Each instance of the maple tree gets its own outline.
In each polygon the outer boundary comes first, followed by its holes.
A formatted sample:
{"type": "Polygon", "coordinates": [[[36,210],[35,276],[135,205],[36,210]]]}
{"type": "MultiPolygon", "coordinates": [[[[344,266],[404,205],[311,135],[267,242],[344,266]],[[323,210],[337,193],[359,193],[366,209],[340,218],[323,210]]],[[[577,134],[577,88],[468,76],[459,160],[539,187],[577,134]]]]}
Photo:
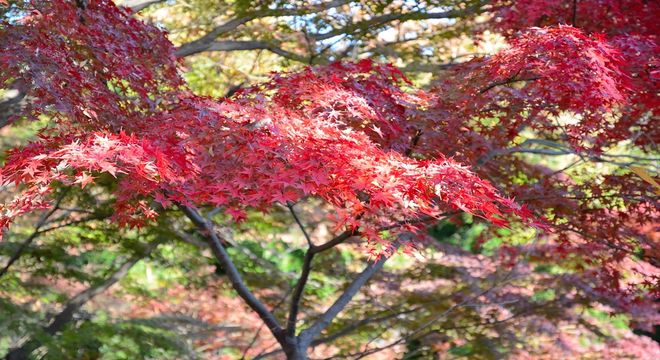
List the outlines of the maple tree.
{"type": "MultiPolygon", "coordinates": [[[[4,87],[18,87],[32,99],[20,115],[32,121],[48,120],[34,141],[10,151],[0,174],[1,186],[14,186],[14,198],[0,206],[0,227],[5,228],[33,211],[57,208],[58,186],[93,187],[99,179],[114,182],[111,221],[122,227],[148,227],[174,208],[186,216],[208,243],[238,294],[268,327],[288,358],[301,358],[361,288],[399,248],[411,253],[428,241],[427,227],[443,219],[458,221],[459,212],[470,214],[500,227],[531,227],[543,242],[502,247],[497,263],[514,269],[519,255],[540,263],[560,263],[577,271],[570,277],[556,277],[558,283],[570,282],[583,293],[640,322],[657,320],[658,275],[656,182],[649,172],[657,161],[657,26],[648,15],[660,12],[652,2],[636,1],[609,7],[606,14],[586,2],[540,1],[498,2],[487,25],[508,36],[508,47],[496,54],[453,65],[426,90],[417,90],[398,68],[365,60],[323,65],[272,75],[269,80],[239,90],[231,98],[218,99],[191,93],[180,74],[181,66],[165,33],[136,19],[129,9],[116,7],[111,1],[41,1],[11,2],[16,15],[6,19],[0,32],[0,79],[4,87]],[[199,209],[218,209],[236,224],[246,221],[250,211],[273,212],[283,207],[293,215],[308,243],[299,277],[293,289],[284,324],[248,288],[227,251],[228,240],[199,209]],[[334,303],[300,331],[300,306],[315,258],[356,236],[363,239],[372,258],[334,303]],[[317,200],[338,234],[322,244],[310,237],[295,211],[296,204],[317,200]],[[558,170],[541,165],[530,155],[578,157],[576,161],[558,170]],[[588,165],[596,162],[620,169],[592,176],[588,165]],[[628,20],[602,23],[602,18],[628,20]],[[588,181],[575,180],[582,174],[588,181]]],[[[32,352],[39,344],[30,340],[7,355],[19,358],[32,352]]],[[[60,331],[57,319],[46,330],[60,331]]]]}

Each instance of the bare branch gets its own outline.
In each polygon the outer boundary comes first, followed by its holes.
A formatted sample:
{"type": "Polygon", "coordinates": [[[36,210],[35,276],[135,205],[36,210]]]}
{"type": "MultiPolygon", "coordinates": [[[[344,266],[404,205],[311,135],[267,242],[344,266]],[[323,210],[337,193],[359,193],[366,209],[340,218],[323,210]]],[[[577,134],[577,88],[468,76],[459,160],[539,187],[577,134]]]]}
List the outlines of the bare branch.
{"type": "MultiPolygon", "coordinates": [[[[188,56],[203,51],[207,51],[211,44],[214,43],[216,38],[225,33],[234,30],[239,26],[253,19],[253,17],[244,17],[233,19],[223,24],[216,27],[208,33],[200,38],[185,44],[178,48],[176,54],[182,57],[188,56]]],[[[227,49],[229,50],[216,49],[220,51],[243,50],[247,49],[227,49]]]]}
{"type": "Polygon", "coordinates": [[[323,244],[314,247],[312,251],[316,254],[325,251],[334,247],[340,244],[351,237],[360,235],[358,230],[347,230],[334,238],[323,244]]]}
{"type": "Polygon", "coordinates": [[[576,27],[577,15],[577,0],[573,0],[572,8],[571,25],[575,27],[576,27]]]}
{"type": "Polygon", "coordinates": [[[505,79],[501,81],[495,82],[479,90],[478,94],[483,94],[496,87],[515,83],[520,82],[525,82],[538,80],[541,78],[539,77],[521,78],[517,78],[518,73],[517,75],[516,73],[515,75],[509,78],[505,79]]]}
{"type": "Polygon", "coordinates": [[[301,299],[308,279],[311,272],[313,258],[315,253],[312,252],[310,248],[305,255],[302,267],[301,275],[295,286],[290,305],[289,315],[286,328],[286,333],[290,336],[295,334],[297,318],[301,299]]]}
{"type": "Polygon", "coordinates": [[[293,9],[280,9],[257,11],[250,14],[232,19],[222,24],[217,26],[203,36],[193,41],[182,45],[176,52],[177,56],[183,57],[188,56],[205,51],[225,51],[248,50],[261,49],[268,50],[276,54],[292,60],[303,62],[307,62],[306,58],[284,50],[279,47],[275,44],[257,40],[249,41],[215,41],[218,37],[229,32],[250,21],[261,18],[277,16],[285,16],[302,15],[326,10],[350,3],[352,0],[336,0],[323,3],[315,4],[293,9]]]}
{"type": "Polygon", "coordinates": [[[212,226],[193,208],[179,204],[177,205],[207,239],[214,254],[225,270],[233,288],[237,291],[238,295],[246,302],[251,309],[255,311],[264,322],[281,345],[285,346],[282,327],[274,316],[266,307],[248,288],[226,250],[222,244],[222,240],[212,226]]]}
{"type": "MultiPolygon", "coordinates": [[[[499,284],[496,282],[490,287],[462,300],[462,301],[450,307],[446,310],[438,314],[418,327],[413,331],[390,343],[380,347],[370,349],[367,347],[364,351],[348,354],[347,355],[352,357],[353,355],[357,359],[361,359],[367,356],[384,350],[395,346],[423,333],[425,329],[444,318],[457,309],[461,307],[466,306],[471,302],[488,293],[494,289],[499,284]]],[[[332,359],[333,357],[325,359],[332,359]]]]}
{"type": "Polygon", "coordinates": [[[287,207],[292,215],[295,221],[301,230],[310,248],[314,247],[312,240],[305,227],[296,213],[293,207],[293,204],[287,204],[287,207]]]}
{"type": "Polygon", "coordinates": [[[381,15],[368,20],[362,21],[322,33],[309,35],[318,40],[325,40],[337,36],[347,34],[354,34],[369,29],[387,24],[394,21],[400,21],[436,19],[454,18],[467,16],[480,13],[484,11],[480,3],[474,6],[461,10],[453,10],[441,12],[431,12],[419,11],[403,13],[404,12],[398,12],[381,15]]]}
{"type": "Polygon", "coordinates": [[[176,50],[175,54],[180,57],[185,57],[206,51],[229,51],[252,50],[267,50],[288,59],[301,62],[307,62],[306,58],[300,55],[284,50],[276,44],[263,41],[243,41],[225,40],[223,41],[199,42],[194,41],[183,45],[176,50]]]}
{"type": "MultiPolygon", "coordinates": [[[[254,335],[253,338],[244,350],[242,354],[241,360],[245,359],[246,355],[247,357],[247,352],[253,347],[256,342],[262,329],[264,324],[262,324],[258,329],[254,335]]],[[[278,309],[281,305],[285,303],[287,298],[288,298],[288,290],[278,303],[274,305],[273,310],[274,310],[278,309]]]]}
{"type": "Polygon", "coordinates": [[[608,163],[624,167],[634,165],[638,165],[652,167],[658,170],[658,166],[654,164],[659,159],[655,157],[643,157],[631,155],[619,154],[609,154],[605,153],[601,154],[585,153],[586,152],[576,150],[550,140],[542,139],[528,139],[519,145],[509,148],[494,150],[486,154],[476,161],[476,165],[483,165],[493,158],[498,156],[519,153],[537,154],[551,156],[577,155],[584,161],[589,160],[595,162],[608,163]],[[541,148],[530,148],[525,145],[537,144],[549,147],[551,149],[541,148]],[[615,159],[630,159],[630,161],[618,161],[615,159]]]}
{"type": "MultiPolygon", "coordinates": [[[[233,240],[228,236],[222,236],[222,244],[227,248],[231,247],[239,251],[256,263],[263,267],[284,278],[287,278],[282,281],[282,285],[288,284],[288,280],[295,278],[295,275],[281,271],[270,262],[263,259],[249,249],[237,242],[233,240]]],[[[200,248],[210,248],[209,243],[198,240],[183,231],[175,228],[174,231],[180,239],[184,242],[200,248]]]]}
{"type": "MultiPolygon", "coordinates": [[[[331,322],[345,307],[352,299],[363,285],[377,272],[383,267],[385,263],[395,252],[390,255],[383,255],[375,262],[369,263],[365,269],[360,273],[340,296],[314,324],[302,332],[299,337],[303,348],[306,348],[331,322]]],[[[393,245],[396,251],[401,244],[397,240],[393,245]]]]}
{"type": "Polygon", "coordinates": [[[313,251],[314,245],[309,235],[301,221],[295,212],[292,204],[287,204],[287,206],[306,239],[308,245],[308,249],[305,254],[304,261],[302,266],[301,275],[297,282],[292,296],[286,328],[286,332],[287,336],[294,336],[295,334],[297,318],[301,299],[312,268],[312,262],[315,254],[313,251]]]}
{"type": "Polygon", "coordinates": [[[353,332],[363,326],[368,324],[377,323],[385,321],[399,317],[399,316],[415,312],[419,310],[419,308],[414,308],[406,310],[392,313],[384,315],[374,316],[370,316],[360,320],[352,323],[337,331],[325,337],[314,340],[311,342],[311,346],[315,346],[320,344],[327,343],[331,342],[335,340],[353,332]]]}
{"type": "Polygon", "coordinates": [[[138,12],[152,5],[163,2],[166,0],[123,0],[120,5],[131,8],[132,11],[137,12],[138,12]]]}

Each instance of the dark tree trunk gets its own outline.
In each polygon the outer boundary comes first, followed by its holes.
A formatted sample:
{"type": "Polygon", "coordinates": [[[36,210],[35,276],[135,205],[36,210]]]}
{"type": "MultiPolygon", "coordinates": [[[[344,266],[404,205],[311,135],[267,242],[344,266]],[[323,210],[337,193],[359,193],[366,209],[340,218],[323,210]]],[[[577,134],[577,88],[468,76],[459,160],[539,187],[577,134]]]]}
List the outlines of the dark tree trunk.
{"type": "Polygon", "coordinates": [[[306,347],[303,347],[297,335],[292,337],[287,337],[286,341],[286,345],[284,350],[288,360],[308,360],[307,351],[306,347]]]}

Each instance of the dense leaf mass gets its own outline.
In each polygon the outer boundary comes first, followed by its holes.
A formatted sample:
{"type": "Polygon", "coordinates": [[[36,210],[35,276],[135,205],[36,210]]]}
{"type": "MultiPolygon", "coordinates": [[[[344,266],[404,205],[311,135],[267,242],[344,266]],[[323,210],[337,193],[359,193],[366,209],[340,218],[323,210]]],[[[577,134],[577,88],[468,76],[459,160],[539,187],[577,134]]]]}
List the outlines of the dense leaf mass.
{"type": "Polygon", "coordinates": [[[228,100],[194,96],[182,82],[172,47],[160,30],[140,22],[108,0],[91,0],[84,10],[71,1],[30,1],[31,11],[13,23],[0,29],[0,84],[20,83],[35,100],[23,115],[32,120],[49,119],[36,141],[12,151],[0,173],[0,184],[22,187],[14,201],[0,206],[0,227],[7,227],[18,215],[49,206],[51,185],[59,183],[87,186],[104,172],[118,179],[114,217],[120,224],[139,226],[172,204],[221,207],[238,222],[245,218],[246,208],[267,211],[278,203],[285,205],[315,196],[332,207],[337,228],[352,231],[368,239],[374,253],[390,250],[392,236],[404,231],[422,233],[424,220],[461,210],[482,217],[500,226],[519,220],[542,229],[548,242],[530,251],[538,258],[551,262],[570,257],[580,258],[581,276],[598,296],[606,296],[612,306],[640,316],[657,316],[649,299],[658,296],[657,207],[653,184],[627,169],[638,159],[607,152],[623,143],[637,146],[640,153],[649,155],[658,141],[658,48],[657,1],[579,1],[577,20],[571,21],[570,1],[530,1],[504,2],[494,24],[510,35],[509,47],[492,57],[477,58],[453,68],[428,91],[407,89],[407,79],[393,66],[375,64],[368,60],[306,68],[297,72],[274,74],[269,81],[244,89],[228,100]],[[577,154],[582,158],[621,167],[625,171],[601,176],[594,182],[580,183],[519,155],[525,153],[554,155],[577,154]],[[522,173],[529,181],[517,182],[522,173]],[[577,121],[565,121],[566,114],[577,121]]]}
{"type": "Polygon", "coordinates": [[[90,130],[101,126],[119,128],[148,113],[157,111],[166,99],[167,91],[178,88],[182,83],[177,71],[177,64],[172,47],[162,31],[147,25],[134,18],[129,10],[117,7],[106,1],[91,1],[86,9],[78,8],[73,1],[32,1],[33,8],[28,15],[18,17],[13,23],[3,25],[1,50],[3,81],[20,81],[22,86],[29,88],[35,100],[30,109],[32,116],[46,114],[59,121],[58,126],[91,124],[90,130]]]}
{"type": "Polygon", "coordinates": [[[520,36],[520,32],[527,32],[530,27],[547,26],[559,26],[553,30],[531,30],[548,34],[544,36],[551,41],[552,33],[565,32],[568,36],[552,41],[531,45],[545,54],[532,62],[537,65],[549,67],[546,79],[554,81],[554,86],[544,87],[551,90],[560,86],[567,86],[571,88],[560,90],[567,96],[574,96],[576,108],[571,109],[583,114],[590,129],[606,127],[608,134],[599,136],[594,142],[601,144],[613,140],[632,139],[637,145],[654,146],[659,136],[657,127],[651,122],[642,122],[639,118],[657,117],[660,104],[657,94],[660,89],[660,43],[658,37],[660,29],[657,19],[660,8],[659,2],[638,0],[586,0],[580,1],[537,0],[531,1],[500,1],[501,8],[491,22],[495,27],[512,37],[520,36]],[[623,95],[626,99],[625,106],[616,109],[621,114],[614,119],[598,107],[620,100],[623,95]],[[563,54],[564,60],[543,63],[544,56],[555,56],[558,60],[563,54]],[[633,132],[642,129],[643,137],[633,132]],[[563,71],[552,76],[553,69],[563,71]],[[603,96],[599,96],[593,91],[601,91],[603,96]],[[565,26],[571,25],[579,30],[565,26]]]}
{"type": "Polygon", "coordinates": [[[622,34],[635,34],[655,36],[660,33],[660,25],[657,21],[657,15],[660,10],[660,4],[654,1],[636,0],[585,0],[573,1],[551,0],[498,0],[499,9],[494,19],[496,27],[510,34],[517,31],[536,26],[554,26],[558,24],[569,24],[581,28],[588,32],[596,32],[607,33],[611,35],[622,34]]]}
{"type": "Polygon", "coordinates": [[[4,35],[26,38],[7,49],[7,53],[28,54],[27,49],[46,47],[32,39],[59,39],[66,52],[76,52],[72,58],[56,51],[44,57],[6,57],[10,69],[27,68],[21,80],[32,85],[35,98],[50,93],[34,106],[31,116],[46,115],[59,119],[57,126],[44,131],[40,140],[12,154],[3,170],[3,181],[24,185],[27,189],[5,210],[4,223],[25,212],[45,206],[44,198],[52,181],[85,185],[93,179],[91,173],[105,172],[120,177],[116,220],[138,226],[142,218],[155,216],[144,200],[152,196],[166,206],[172,201],[189,204],[224,206],[237,221],[243,219],[245,206],[265,210],[276,202],[286,205],[307,196],[317,196],[336,207],[338,227],[359,231],[375,243],[381,241],[380,228],[417,230],[413,223],[422,216],[435,217],[448,209],[442,204],[482,216],[501,225],[506,224],[504,213],[514,213],[531,220],[531,213],[502,196],[489,184],[458,163],[439,155],[431,159],[415,160],[406,157],[406,119],[425,104],[420,97],[404,93],[397,84],[406,78],[391,66],[374,66],[370,61],[303,70],[299,73],[275,75],[271,82],[246,89],[234,98],[219,102],[179,91],[176,105],[167,110],[174,89],[179,88],[175,62],[168,47],[159,42],[145,63],[140,49],[152,48],[152,43],[136,43],[140,33],[163,42],[162,33],[128,19],[126,13],[102,1],[85,10],[78,24],[84,32],[54,24],[55,10],[69,17],[82,11],[69,2],[42,9],[4,35]],[[99,23],[97,16],[108,16],[110,24],[128,22],[133,26],[87,29],[87,22],[99,23]],[[94,48],[99,63],[89,62],[87,72],[80,65],[94,48]],[[126,42],[132,46],[115,51],[112,45],[126,42]],[[38,86],[42,77],[53,76],[46,87],[38,86]],[[93,46],[72,47],[74,41],[93,46]]]}

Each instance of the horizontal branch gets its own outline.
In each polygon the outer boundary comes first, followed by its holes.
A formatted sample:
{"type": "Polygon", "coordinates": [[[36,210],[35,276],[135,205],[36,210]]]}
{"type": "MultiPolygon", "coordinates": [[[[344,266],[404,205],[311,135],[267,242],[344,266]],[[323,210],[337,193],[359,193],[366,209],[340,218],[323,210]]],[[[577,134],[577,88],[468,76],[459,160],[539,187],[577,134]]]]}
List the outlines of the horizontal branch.
{"type": "Polygon", "coordinates": [[[306,58],[300,55],[285,50],[273,43],[262,41],[243,41],[226,40],[222,41],[200,42],[191,42],[183,45],[175,51],[175,55],[182,57],[190,56],[201,52],[210,51],[222,51],[226,52],[231,51],[254,50],[267,50],[285,58],[300,62],[307,62],[306,58]]]}
{"type": "Polygon", "coordinates": [[[177,56],[183,57],[188,56],[205,51],[226,51],[249,50],[261,49],[268,50],[278,55],[297,61],[307,62],[303,57],[302,57],[282,49],[274,44],[256,40],[237,41],[231,40],[215,41],[218,37],[229,32],[250,21],[268,17],[301,15],[323,11],[350,3],[352,0],[336,0],[297,8],[260,10],[235,18],[215,27],[206,34],[199,38],[183,45],[176,52],[177,56]]]}
{"type": "Polygon", "coordinates": [[[392,319],[396,318],[403,315],[411,313],[419,310],[419,308],[413,308],[415,309],[410,309],[383,315],[374,316],[370,316],[349,324],[343,328],[325,337],[314,340],[311,342],[311,346],[315,346],[331,342],[337,339],[347,335],[357,330],[363,326],[370,324],[383,322],[392,319]]]}
{"type": "Polygon", "coordinates": [[[633,165],[638,165],[649,166],[657,168],[653,163],[659,159],[655,157],[648,157],[620,154],[595,154],[577,150],[553,141],[544,139],[528,139],[519,145],[513,147],[494,150],[486,154],[477,160],[476,164],[480,166],[483,165],[495,157],[519,153],[537,154],[541,155],[554,156],[574,155],[578,156],[584,160],[589,160],[594,162],[607,163],[625,167],[633,165]],[[526,146],[535,144],[550,147],[548,148],[531,148],[526,146]],[[631,161],[618,161],[614,159],[631,159],[631,161]]]}
{"type": "Polygon", "coordinates": [[[535,81],[541,79],[540,77],[521,78],[517,78],[517,74],[512,77],[504,80],[492,83],[478,91],[479,94],[483,94],[496,87],[521,82],[535,81]]]}
{"type": "Polygon", "coordinates": [[[120,3],[121,7],[122,6],[128,7],[135,12],[138,12],[152,5],[159,3],[165,2],[165,0],[125,0],[120,3]]]}
{"type": "Polygon", "coordinates": [[[355,236],[359,236],[360,234],[358,230],[346,230],[332,239],[320,245],[313,246],[311,251],[315,254],[328,250],[342,243],[351,237],[355,236]]]}
{"type": "Polygon", "coordinates": [[[429,12],[421,11],[402,13],[404,12],[398,12],[386,14],[345,26],[345,27],[333,29],[324,33],[310,34],[310,36],[317,40],[326,40],[333,37],[346,34],[352,34],[396,21],[423,20],[457,18],[480,13],[482,10],[480,4],[473,6],[466,9],[458,10],[452,10],[440,12],[429,12]]]}

